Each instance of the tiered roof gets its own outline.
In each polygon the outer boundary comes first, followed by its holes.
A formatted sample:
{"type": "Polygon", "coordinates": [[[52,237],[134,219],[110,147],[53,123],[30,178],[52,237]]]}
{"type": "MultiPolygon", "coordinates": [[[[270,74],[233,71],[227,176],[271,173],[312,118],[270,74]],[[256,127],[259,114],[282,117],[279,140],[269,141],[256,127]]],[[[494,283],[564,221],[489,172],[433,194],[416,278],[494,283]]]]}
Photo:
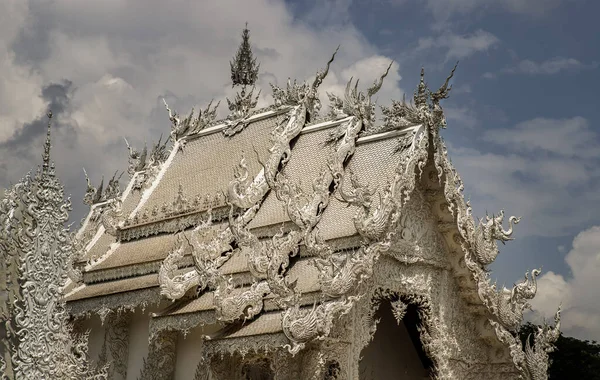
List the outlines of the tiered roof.
{"type": "MultiPolygon", "coordinates": [[[[252,91],[245,93],[248,80],[230,107],[233,115],[218,123],[211,108],[183,119],[169,110],[172,127],[170,152],[160,149],[160,142],[149,154],[130,149],[130,183],[121,196],[94,204],[78,235],[82,245],[79,265],[83,270],[83,282],[69,284],[67,299],[74,315],[96,311],[102,316],[114,309],[130,309],[167,299],[175,302],[152,316],[152,334],[169,328],[187,331],[201,324],[215,327],[210,337],[216,350],[222,340],[270,335],[270,345],[286,346],[294,355],[312,340],[327,336],[335,318],[350,311],[358,298],[361,284],[372,277],[374,266],[383,254],[405,263],[420,263],[450,269],[461,286],[461,294],[472,312],[490,320],[498,338],[510,347],[516,366],[525,373],[541,363],[546,350],[529,350],[538,359],[526,361],[515,351],[518,340],[515,328],[521,322],[523,309],[535,293],[535,275],[512,288],[498,291],[489,281],[486,269],[498,253],[497,240],[508,241],[517,218],[510,218],[511,227],[506,232],[502,227],[502,214],[476,224],[462,195],[462,181],[450,163],[438,129],[446,127],[440,101],[448,96],[451,75],[437,92],[428,91],[422,77],[412,103],[396,102],[383,110],[383,123],[377,123],[371,98],[380,88],[387,71],[364,93],[348,82],[344,99],[330,94],[331,110],[326,117],[318,119],[318,89],[333,59],[312,83],[289,83],[286,89],[273,86],[274,105],[260,110],[253,110],[252,91]],[[419,201],[430,206],[422,211],[423,219],[437,221],[435,228],[423,227],[417,237],[404,234],[407,211],[419,201]],[[434,243],[435,251],[422,253],[418,247],[423,239],[434,243]]],[[[265,345],[265,339],[256,339],[256,345],[265,345]]],[[[545,339],[551,342],[551,328],[545,339]]]]}

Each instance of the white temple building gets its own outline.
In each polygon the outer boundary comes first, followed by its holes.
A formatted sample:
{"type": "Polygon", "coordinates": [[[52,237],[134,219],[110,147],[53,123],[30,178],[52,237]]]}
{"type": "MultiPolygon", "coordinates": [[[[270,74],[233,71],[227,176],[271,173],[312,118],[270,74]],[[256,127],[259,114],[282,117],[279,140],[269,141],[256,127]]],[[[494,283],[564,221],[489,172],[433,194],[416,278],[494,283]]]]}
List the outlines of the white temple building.
{"type": "Polygon", "coordinates": [[[258,72],[245,28],[242,43],[231,65],[232,81],[240,89],[235,99],[228,101],[230,115],[224,120],[216,120],[216,106],[182,117],[167,107],[172,125],[169,141],[141,151],[129,146],[129,181],[122,192],[115,176],[104,191],[89,184],[85,200],[91,209],[76,236],[75,270],[82,272],[64,287],[64,299],[76,331],[89,331],[89,355],[95,362],[108,365],[109,379],[213,379],[224,380],[253,379],[547,379],[548,353],[558,335],[559,319],[554,327],[544,326],[525,348],[517,335],[528,302],[535,296],[537,269],[511,289],[497,288],[489,279],[488,268],[498,254],[498,242],[511,241],[512,229],[520,219],[499,214],[476,221],[462,193],[463,183],[450,161],[440,131],[447,126],[440,102],[449,96],[454,70],[438,90],[430,91],[425,84],[423,71],[412,101],[392,101],[391,107],[382,107],[382,118],[376,118],[373,97],[383,84],[387,71],[365,91],[350,80],[343,97],[329,94],[330,106],[321,107],[318,88],[334,62],[335,52],[313,81],[273,88],[273,104],[258,110],[255,84],[258,72]]]}

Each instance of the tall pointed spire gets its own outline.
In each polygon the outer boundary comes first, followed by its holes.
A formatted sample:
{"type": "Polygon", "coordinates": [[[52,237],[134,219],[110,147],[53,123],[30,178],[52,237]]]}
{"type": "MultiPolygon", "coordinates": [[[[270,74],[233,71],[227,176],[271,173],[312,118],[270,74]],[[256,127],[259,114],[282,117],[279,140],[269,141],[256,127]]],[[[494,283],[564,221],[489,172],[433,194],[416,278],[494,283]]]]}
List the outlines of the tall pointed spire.
{"type": "Polygon", "coordinates": [[[256,59],[253,55],[250,43],[250,36],[248,26],[247,22],[242,33],[242,41],[234,58],[230,63],[231,71],[232,87],[239,85],[243,86],[242,93],[244,91],[245,86],[254,86],[257,80],[260,64],[257,64],[256,59]]]}
{"type": "Polygon", "coordinates": [[[254,87],[258,77],[259,65],[253,55],[251,48],[249,31],[247,23],[242,33],[242,41],[234,58],[230,63],[231,71],[232,87],[238,86],[242,86],[241,91],[237,93],[233,101],[227,99],[229,109],[230,113],[227,119],[227,127],[222,131],[226,136],[230,136],[242,130],[247,125],[244,121],[249,115],[251,110],[256,107],[260,91],[254,97],[254,87]],[[246,92],[246,86],[252,86],[249,92],[246,92]]]}
{"type": "Polygon", "coordinates": [[[422,106],[426,106],[427,104],[427,86],[425,82],[424,76],[425,74],[423,66],[421,69],[420,80],[417,91],[415,92],[414,97],[414,102],[416,107],[418,108],[422,106]]]}
{"type": "Polygon", "coordinates": [[[43,173],[48,174],[49,173],[50,161],[51,137],[51,130],[52,112],[50,109],[47,113],[48,120],[46,140],[44,146],[44,152],[42,156],[43,160],[42,171],[43,173]]]}

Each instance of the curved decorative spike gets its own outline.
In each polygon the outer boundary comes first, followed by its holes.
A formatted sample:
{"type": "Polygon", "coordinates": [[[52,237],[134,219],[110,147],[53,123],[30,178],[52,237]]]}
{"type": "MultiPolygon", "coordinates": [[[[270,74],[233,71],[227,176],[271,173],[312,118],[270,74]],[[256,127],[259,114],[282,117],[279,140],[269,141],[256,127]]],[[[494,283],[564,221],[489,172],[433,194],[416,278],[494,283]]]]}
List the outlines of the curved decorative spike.
{"type": "MultiPolygon", "coordinates": [[[[367,89],[367,94],[369,98],[376,94],[381,88],[382,87],[384,78],[388,75],[390,69],[393,63],[393,61],[391,61],[385,72],[380,76],[379,80],[376,80],[372,86],[367,89]]],[[[358,80],[357,83],[358,85],[358,80]]]]}

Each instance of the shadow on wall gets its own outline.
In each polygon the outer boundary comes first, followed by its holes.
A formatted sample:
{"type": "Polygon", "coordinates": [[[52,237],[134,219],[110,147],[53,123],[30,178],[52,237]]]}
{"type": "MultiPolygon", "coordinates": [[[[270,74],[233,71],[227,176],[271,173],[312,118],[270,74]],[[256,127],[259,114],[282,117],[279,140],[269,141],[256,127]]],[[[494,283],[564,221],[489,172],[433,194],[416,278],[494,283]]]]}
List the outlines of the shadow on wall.
{"type": "Polygon", "coordinates": [[[359,364],[360,380],[391,379],[395,378],[418,379],[428,379],[432,362],[426,355],[421,344],[417,327],[420,322],[417,312],[417,306],[409,305],[401,324],[398,324],[393,314],[390,301],[386,300],[381,302],[380,306],[375,315],[375,319],[379,319],[376,332],[372,341],[361,353],[362,358],[359,364]]]}

